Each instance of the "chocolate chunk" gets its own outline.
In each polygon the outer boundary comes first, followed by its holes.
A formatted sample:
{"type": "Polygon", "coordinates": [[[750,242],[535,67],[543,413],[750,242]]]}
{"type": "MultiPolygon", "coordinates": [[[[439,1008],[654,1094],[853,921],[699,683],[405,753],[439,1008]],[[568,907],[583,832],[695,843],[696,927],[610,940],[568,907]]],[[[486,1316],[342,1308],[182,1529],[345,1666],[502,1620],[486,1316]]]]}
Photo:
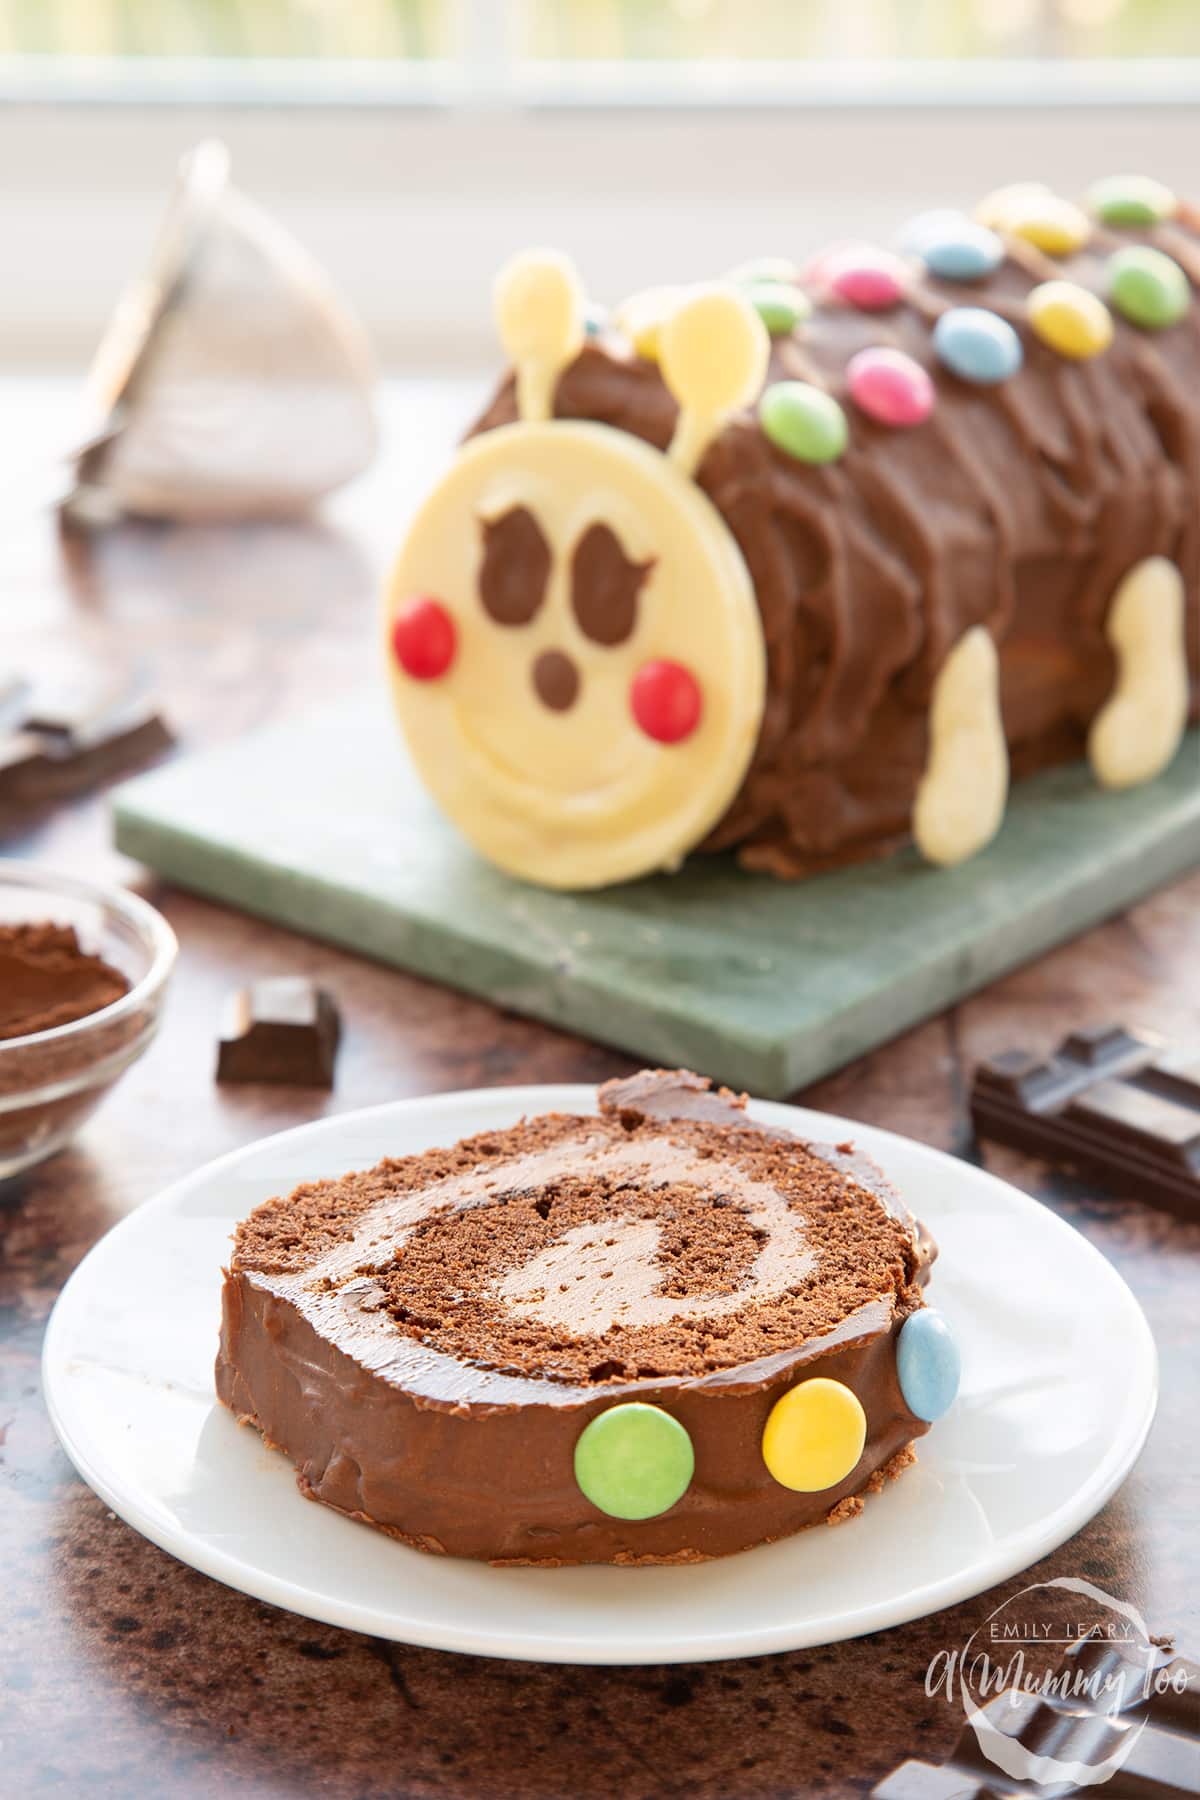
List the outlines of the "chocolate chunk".
{"type": "Polygon", "coordinates": [[[340,1028],[339,1014],[329,994],[301,977],[262,979],[231,997],[218,1055],[217,1080],[228,1082],[265,1082],[331,1088],[340,1028]]]}
{"type": "Polygon", "coordinates": [[[1114,1191],[1200,1217],[1200,1049],[1179,1053],[1114,1025],[1073,1033],[1044,1061],[1017,1049],[1003,1052],[977,1068],[971,1096],[971,1114],[978,1133],[1068,1168],[1093,1175],[1114,1191]]]}
{"type": "Polygon", "coordinates": [[[145,696],[97,688],[55,697],[29,696],[28,684],[14,680],[0,687],[0,825],[22,822],[23,817],[112,780],[165,752],[173,743],[171,732],[145,696]]]}
{"type": "Polygon", "coordinates": [[[982,1752],[975,1728],[965,1725],[947,1762],[940,1766],[914,1760],[903,1763],[872,1790],[872,1800],[1020,1800],[1026,1796],[1091,1794],[1109,1800],[1183,1800],[1200,1794],[1200,1665],[1178,1658],[1168,1662],[1159,1656],[1149,1669],[1129,1659],[1116,1644],[1088,1638],[1072,1646],[1057,1671],[1058,1691],[1044,1694],[1008,1690],[979,1709],[988,1725],[1012,1741],[1011,1762],[1019,1768],[1029,1760],[1029,1778],[1009,1776],[982,1752]],[[1061,1772],[1073,1765],[1093,1778],[1091,1782],[1069,1773],[1057,1775],[1043,1763],[1038,1786],[1033,1758],[1050,1758],[1061,1772]],[[1098,1768],[1111,1758],[1116,1762],[1112,1774],[1096,1779],[1098,1768]]]}

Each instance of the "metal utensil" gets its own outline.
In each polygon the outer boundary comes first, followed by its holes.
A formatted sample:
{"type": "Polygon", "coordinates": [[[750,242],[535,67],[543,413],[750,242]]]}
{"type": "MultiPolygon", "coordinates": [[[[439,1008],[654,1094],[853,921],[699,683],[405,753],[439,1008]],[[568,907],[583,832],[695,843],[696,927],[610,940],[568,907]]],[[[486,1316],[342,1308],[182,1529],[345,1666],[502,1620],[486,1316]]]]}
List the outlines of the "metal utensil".
{"type": "Polygon", "coordinates": [[[86,425],[78,441],[75,488],[66,503],[68,513],[92,521],[125,512],[189,520],[277,515],[301,511],[363,470],[377,450],[372,356],[363,329],[316,262],[271,217],[231,185],[229,151],[218,141],[204,141],[186,155],[149,266],[123,293],[96,355],[86,384],[86,425]]]}

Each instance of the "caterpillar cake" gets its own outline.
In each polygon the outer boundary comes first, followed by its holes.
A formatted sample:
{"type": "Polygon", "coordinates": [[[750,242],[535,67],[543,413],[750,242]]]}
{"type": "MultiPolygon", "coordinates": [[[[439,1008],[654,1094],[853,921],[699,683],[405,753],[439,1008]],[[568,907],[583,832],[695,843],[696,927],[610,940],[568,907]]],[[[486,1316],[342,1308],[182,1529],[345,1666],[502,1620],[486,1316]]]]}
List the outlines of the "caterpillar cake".
{"type": "Polygon", "coordinates": [[[749,266],[711,288],[651,291],[596,326],[570,263],[549,252],[517,257],[496,282],[497,323],[514,369],[409,529],[386,596],[387,652],[396,705],[419,773],[444,811],[483,854],[512,874],[550,886],[585,889],[676,866],[689,851],[734,848],[743,864],[794,877],[914,841],[929,860],[952,865],[979,851],[1001,827],[1011,778],[1086,753],[1099,782],[1119,788],[1154,779],[1171,761],[1200,702],[1200,320],[1191,285],[1200,279],[1199,216],[1158,183],[1130,176],[1099,183],[1085,210],[1031,183],[993,194],[975,217],[936,212],[911,223],[894,251],[843,243],[799,269],[778,260],[749,266]]]}
{"type": "Polygon", "coordinates": [[[877,1169],[849,1147],[816,1147],[752,1121],[738,1098],[689,1073],[649,1072],[601,1087],[596,1116],[549,1115],[270,1200],[240,1225],[224,1286],[218,1397],[295,1463],[302,1492],[423,1550],[512,1564],[698,1562],[849,1516],[913,1459],[912,1443],[954,1400],[958,1357],[947,1324],[922,1299],[934,1247],[877,1169]]]}

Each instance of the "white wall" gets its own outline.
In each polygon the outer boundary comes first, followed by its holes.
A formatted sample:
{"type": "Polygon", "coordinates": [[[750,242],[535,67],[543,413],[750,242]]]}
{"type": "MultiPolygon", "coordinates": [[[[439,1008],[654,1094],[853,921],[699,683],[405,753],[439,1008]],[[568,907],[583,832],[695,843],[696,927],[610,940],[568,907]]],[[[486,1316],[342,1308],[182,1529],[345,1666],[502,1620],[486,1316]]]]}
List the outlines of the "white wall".
{"type": "Polygon", "coordinates": [[[522,243],[553,242],[571,250],[599,298],[612,301],[639,285],[709,275],[745,255],[801,252],[837,235],[889,236],[908,213],[928,205],[966,204],[1002,181],[1041,176],[1070,193],[1105,171],[1142,169],[1200,197],[1200,128],[1189,106],[802,108],[771,103],[756,109],[610,108],[471,110],[370,107],[310,108],[9,104],[0,118],[0,357],[6,364],[79,363],[91,348],[123,279],[144,257],[180,151],[207,134],[227,139],[239,183],[280,216],[320,258],[359,308],[387,364],[474,363],[494,356],[486,293],[500,259],[522,243]]]}

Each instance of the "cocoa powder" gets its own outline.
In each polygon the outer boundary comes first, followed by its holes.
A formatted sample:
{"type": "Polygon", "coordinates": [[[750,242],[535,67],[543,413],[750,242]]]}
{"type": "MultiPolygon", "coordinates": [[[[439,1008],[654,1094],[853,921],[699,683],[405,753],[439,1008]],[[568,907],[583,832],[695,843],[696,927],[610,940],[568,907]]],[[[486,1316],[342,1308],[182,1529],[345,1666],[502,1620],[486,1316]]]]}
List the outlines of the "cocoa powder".
{"type": "Polygon", "coordinates": [[[0,924],[0,1041],[50,1030],[92,1015],[123,997],[130,989],[125,977],[100,957],[85,954],[72,927],[41,923],[0,924]]]}

